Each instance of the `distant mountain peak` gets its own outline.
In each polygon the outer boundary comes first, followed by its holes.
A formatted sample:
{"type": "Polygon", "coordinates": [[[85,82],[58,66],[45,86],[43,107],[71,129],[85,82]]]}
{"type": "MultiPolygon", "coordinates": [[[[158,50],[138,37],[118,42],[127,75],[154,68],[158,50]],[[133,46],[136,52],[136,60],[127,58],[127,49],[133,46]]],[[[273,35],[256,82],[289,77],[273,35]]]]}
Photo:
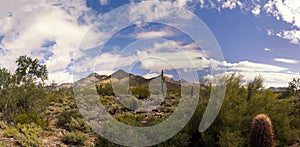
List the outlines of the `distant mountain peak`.
{"type": "Polygon", "coordinates": [[[119,73],[124,74],[122,73],[127,74],[128,74],[125,70],[121,69],[118,70],[114,73],[112,74],[117,74],[115,73],[121,74],[119,73]]]}

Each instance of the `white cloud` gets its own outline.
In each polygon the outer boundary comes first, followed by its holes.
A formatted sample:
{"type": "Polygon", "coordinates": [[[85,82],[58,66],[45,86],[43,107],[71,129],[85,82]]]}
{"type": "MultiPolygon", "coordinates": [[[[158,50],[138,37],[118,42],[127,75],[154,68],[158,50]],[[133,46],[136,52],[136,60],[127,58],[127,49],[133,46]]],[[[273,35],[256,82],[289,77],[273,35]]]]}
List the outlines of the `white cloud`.
{"type": "Polygon", "coordinates": [[[64,70],[61,71],[55,72],[54,72],[50,74],[49,73],[48,80],[49,78],[48,83],[49,84],[54,81],[56,83],[73,83],[73,75],[68,72],[64,70]]]}
{"type": "Polygon", "coordinates": [[[174,34],[173,32],[169,31],[150,31],[148,32],[143,32],[136,34],[136,39],[140,39],[155,38],[159,38],[173,36],[174,34]]]}
{"type": "MultiPolygon", "coordinates": [[[[274,16],[277,20],[281,20],[286,22],[292,25],[293,26],[299,28],[297,29],[287,30],[279,31],[276,35],[284,39],[290,40],[291,43],[296,44],[300,44],[300,10],[300,4],[298,0],[284,0],[286,1],[278,0],[269,0],[264,6],[265,11],[270,14],[274,16]]],[[[274,33],[267,33],[270,35],[274,35],[274,33]]]]}
{"type": "Polygon", "coordinates": [[[223,76],[235,73],[238,73],[242,75],[244,80],[247,82],[251,81],[257,76],[261,76],[263,79],[263,83],[266,88],[271,87],[286,87],[288,86],[288,82],[292,80],[294,78],[299,76],[299,74],[298,73],[288,72],[260,72],[244,71],[241,71],[237,72],[227,72],[223,74],[209,75],[208,75],[204,77],[214,82],[216,82],[215,79],[218,79],[223,76]]]}
{"type": "Polygon", "coordinates": [[[289,30],[283,30],[283,31],[276,34],[276,36],[289,40],[290,40],[290,43],[297,44],[299,44],[300,42],[300,30],[293,30],[287,31],[289,30]]]}
{"type": "Polygon", "coordinates": [[[221,6],[224,10],[224,8],[229,8],[231,10],[237,7],[238,6],[241,8],[243,8],[243,3],[241,1],[237,0],[228,0],[224,2],[223,2],[221,6]]]}
{"type": "Polygon", "coordinates": [[[300,61],[290,59],[282,58],[275,58],[272,60],[279,62],[291,64],[296,64],[300,61]]]}
{"type": "Polygon", "coordinates": [[[223,67],[224,65],[228,70],[243,71],[260,72],[281,72],[289,70],[286,68],[272,65],[260,63],[251,62],[247,61],[240,61],[242,62],[234,63],[223,63],[223,67]]]}
{"type": "Polygon", "coordinates": [[[178,5],[176,2],[164,1],[164,3],[153,3],[153,0],[152,2],[142,1],[143,2],[136,3],[136,5],[132,7],[131,8],[129,11],[129,17],[130,15],[129,21],[132,22],[136,23],[135,20],[142,20],[147,22],[153,22],[159,20],[163,18],[167,18],[171,16],[172,15],[170,14],[175,15],[183,19],[190,19],[194,16],[190,13],[187,13],[187,11],[178,11],[174,11],[178,5]],[[175,12],[176,14],[173,13],[175,12]]]}
{"type": "MultiPolygon", "coordinates": [[[[162,73],[148,73],[142,76],[145,78],[148,79],[152,78],[157,77],[162,73]]],[[[173,75],[169,74],[165,74],[164,72],[164,76],[171,78],[173,78],[173,75]]]]}
{"type": "Polygon", "coordinates": [[[269,48],[264,48],[265,51],[271,51],[271,49],[269,48]]]}
{"type": "MultiPolygon", "coordinates": [[[[25,1],[6,1],[5,4],[0,6],[0,35],[5,35],[0,46],[5,50],[4,55],[0,54],[1,60],[2,58],[1,64],[9,69],[9,70],[14,71],[16,67],[14,62],[17,57],[25,54],[44,62],[47,66],[49,73],[49,77],[56,77],[58,78],[57,82],[63,81],[64,75],[67,81],[70,76],[65,71],[70,63],[72,58],[80,58],[83,54],[78,48],[82,38],[83,38],[92,25],[91,21],[94,16],[92,10],[86,7],[85,1],[75,0],[71,0],[59,1],[61,0],[46,1],[42,2],[33,0],[25,1]],[[45,41],[52,41],[56,43],[52,46],[46,47],[42,46],[45,41]],[[80,17],[80,24],[78,22],[80,17]]],[[[93,41],[99,36],[103,36],[103,34],[94,32],[89,34],[91,36],[91,40],[87,47],[94,46],[100,42],[93,41]]]]}
{"type": "Polygon", "coordinates": [[[192,2],[194,0],[176,0],[175,3],[177,6],[181,7],[185,6],[188,2],[192,2]]]}
{"type": "Polygon", "coordinates": [[[148,73],[142,76],[147,79],[148,79],[159,76],[161,74],[159,73],[148,73]]]}
{"type": "Polygon", "coordinates": [[[256,6],[250,11],[256,16],[260,15],[261,11],[261,6],[257,4],[258,5],[254,5],[256,6]]]}
{"type": "Polygon", "coordinates": [[[266,12],[271,14],[278,19],[282,19],[282,20],[294,25],[295,26],[300,27],[300,11],[299,13],[300,6],[300,2],[299,4],[298,0],[284,0],[286,1],[278,0],[269,0],[264,6],[264,10],[265,8],[266,12]]]}

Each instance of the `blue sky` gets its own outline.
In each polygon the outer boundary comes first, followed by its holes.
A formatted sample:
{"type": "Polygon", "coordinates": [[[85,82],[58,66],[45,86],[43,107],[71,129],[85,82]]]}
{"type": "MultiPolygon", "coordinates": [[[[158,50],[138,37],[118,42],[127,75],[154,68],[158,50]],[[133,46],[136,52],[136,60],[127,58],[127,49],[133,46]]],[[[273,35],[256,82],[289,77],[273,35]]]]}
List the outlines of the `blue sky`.
{"type": "MultiPolygon", "coordinates": [[[[78,79],[79,73],[91,72],[95,69],[99,74],[110,74],[119,67],[112,67],[112,59],[118,59],[117,63],[131,70],[135,73],[147,77],[157,76],[161,68],[167,68],[166,72],[167,76],[175,76],[178,71],[186,78],[191,77],[189,68],[179,64],[177,69],[173,69],[171,65],[161,64],[162,59],[147,58],[154,55],[163,57],[171,63],[178,64],[174,59],[185,60],[185,58],[179,58],[180,52],[184,52],[187,57],[195,59],[191,61],[200,75],[209,78],[214,78],[209,73],[209,64],[222,69],[226,69],[226,73],[238,72],[245,76],[245,80],[250,80],[259,75],[263,76],[265,86],[286,86],[291,79],[299,76],[300,68],[300,11],[300,4],[294,0],[269,0],[263,1],[255,0],[246,2],[237,0],[208,1],[204,0],[182,0],[166,1],[172,8],[165,8],[161,5],[156,5],[159,17],[170,17],[165,10],[184,9],[193,13],[204,22],[216,39],[225,60],[216,59],[204,50],[211,50],[207,45],[199,44],[182,31],[163,24],[131,22],[134,24],[114,34],[110,34],[114,31],[113,20],[110,26],[101,30],[101,24],[106,22],[99,22],[102,17],[127,4],[139,5],[134,14],[147,14],[153,5],[142,1],[113,0],[61,1],[41,2],[36,0],[11,2],[5,0],[6,6],[0,5],[0,56],[2,60],[0,66],[14,71],[15,67],[14,60],[20,55],[26,54],[39,59],[42,63],[46,64],[49,70],[49,79],[60,83],[73,81],[73,77],[78,79]],[[106,45],[103,41],[109,39],[106,45]],[[104,46],[103,51],[98,51],[104,46]]],[[[144,16],[154,22],[159,18],[144,16]]],[[[120,17],[113,19],[122,19],[130,21],[130,18],[124,18],[120,17]]],[[[189,63],[185,63],[187,67],[189,63]]]]}

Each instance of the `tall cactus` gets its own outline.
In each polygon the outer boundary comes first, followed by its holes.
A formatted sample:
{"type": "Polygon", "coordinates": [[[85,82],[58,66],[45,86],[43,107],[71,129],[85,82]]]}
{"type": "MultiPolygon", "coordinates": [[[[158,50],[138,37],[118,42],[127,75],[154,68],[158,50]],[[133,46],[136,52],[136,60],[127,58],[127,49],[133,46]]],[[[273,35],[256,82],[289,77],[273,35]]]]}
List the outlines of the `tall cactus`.
{"type": "Polygon", "coordinates": [[[273,132],[272,123],[270,119],[267,115],[263,114],[258,114],[260,115],[255,116],[252,121],[251,131],[250,138],[250,147],[272,147],[274,143],[274,136],[273,132]]]}
{"type": "Polygon", "coordinates": [[[164,92],[163,84],[165,80],[164,73],[162,69],[161,74],[161,91],[163,96],[164,92]]]}

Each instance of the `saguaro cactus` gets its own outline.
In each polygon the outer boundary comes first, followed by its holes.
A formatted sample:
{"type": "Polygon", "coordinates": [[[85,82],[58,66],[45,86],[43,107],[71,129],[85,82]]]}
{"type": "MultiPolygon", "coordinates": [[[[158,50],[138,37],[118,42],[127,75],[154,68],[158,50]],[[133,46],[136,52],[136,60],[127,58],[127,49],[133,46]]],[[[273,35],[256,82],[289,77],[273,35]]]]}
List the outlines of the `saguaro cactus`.
{"type": "Polygon", "coordinates": [[[161,91],[163,96],[164,92],[163,84],[165,80],[164,73],[162,69],[161,74],[161,91]]]}
{"type": "Polygon", "coordinates": [[[264,114],[260,114],[256,116],[255,116],[252,121],[251,131],[250,138],[250,147],[272,147],[274,143],[274,137],[272,125],[270,118],[266,115],[264,114]]]}

